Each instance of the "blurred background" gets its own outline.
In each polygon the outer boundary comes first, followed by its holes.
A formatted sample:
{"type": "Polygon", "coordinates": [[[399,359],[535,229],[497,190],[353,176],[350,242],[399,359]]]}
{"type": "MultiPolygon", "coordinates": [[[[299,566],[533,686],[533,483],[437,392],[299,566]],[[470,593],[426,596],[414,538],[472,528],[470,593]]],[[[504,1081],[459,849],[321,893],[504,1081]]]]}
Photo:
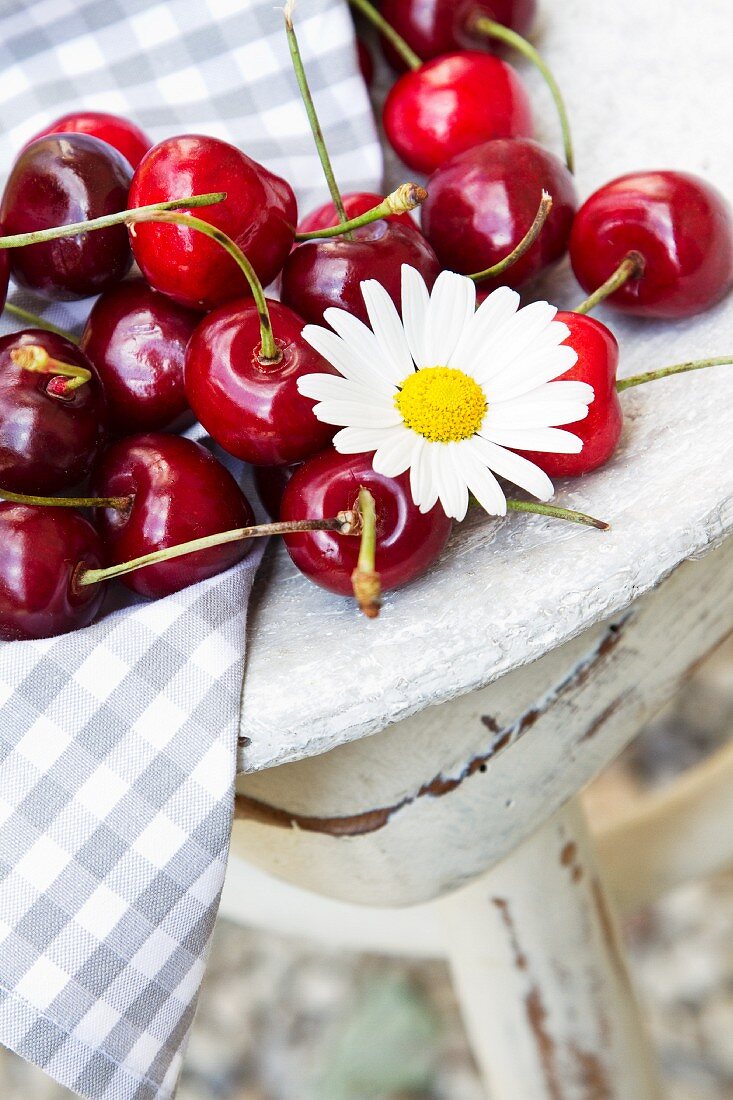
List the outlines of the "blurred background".
{"type": "MultiPolygon", "coordinates": [[[[222,919],[218,926],[176,1100],[485,1100],[472,1060],[445,965],[321,950],[307,943],[249,930],[222,919]]],[[[730,873],[680,889],[625,923],[631,969],[663,1067],[666,1100],[733,1100],[733,867],[730,873]]],[[[733,639],[712,656],[633,745],[589,790],[591,815],[617,808],[645,787],[662,785],[727,741],[733,728],[733,639]]],[[[0,1099],[5,1100],[65,1100],[73,1095],[9,1052],[0,1051],[0,1099]]]]}

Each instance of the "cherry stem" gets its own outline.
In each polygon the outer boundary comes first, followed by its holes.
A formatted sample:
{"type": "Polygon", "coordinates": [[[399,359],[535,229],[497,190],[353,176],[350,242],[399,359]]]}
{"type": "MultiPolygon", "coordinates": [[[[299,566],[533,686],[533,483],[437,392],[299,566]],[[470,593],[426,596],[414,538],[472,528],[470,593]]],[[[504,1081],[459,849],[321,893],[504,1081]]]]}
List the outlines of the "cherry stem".
{"type": "Polygon", "coordinates": [[[340,190],[337,183],[305,71],[292,19],[294,3],[290,0],[284,10],[284,15],[287,38],[294,71],[322,168],[334,206],[337,212],[339,223],[343,226],[348,220],[340,190]]]}
{"type": "Polygon", "coordinates": [[[174,546],[161,549],[120,564],[98,569],[89,569],[82,566],[77,574],[76,585],[83,586],[97,584],[129,573],[141,568],[171,560],[182,556],[222,545],[257,537],[323,530],[335,531],[344,535],[354,535],[358,533],[359,523],[356,513],[352,511],[343,511],[333,518],[270,523],[236,529],[204,537],[174,546]]]}
{"type": "Polygon", "coordinates": [[[348,0],[351,5],[367,18],[383,37],[387,39],[401,57],[409,69],[416,70],[422,66],[423,61],[411,48],[408,44],[388,22],[369,0],[348,0]]]}
{"type": "Polygon", "coordinates": [[[574,309],[574,313],[587,314],[632,279],[638,279],[643,276],[645,265],[644,257],[638,251],[630,251],[609,278],[595,291],[574,309]]]}
{"type": "Polygon", "coordinates": [[[584,513],[567,509],[557,506],[541,503],[509,498],[507,502],[507,511],[534,513],[594,528],[601,531],[606,531],[610,529],[610,524],[584,513]]]}
{"type": "Polygon", "coordinates": [[[616,387],[617,391],[621,392],[627,389],[674,375],[704,369],[709,367],[733,364],[733,356],[724,356],[720,357],[710,358],[682,363],[622,379],[617,380],[616,387]]]}
{"type": "Polygon", "coordinates": [[[111,497],[49,497],[16,493],[0,488],[0,499],[13,503],[47,507],[92,508],[97,507],[111,508],[122,511],[127,511],[131,506],[135,497],[131,496],[111,497]]]}
{"type": "Polygon", "coordinates": [[[470,275],[471,280],[478,282],[501,275],[521,258],[536,241],[542,230],[553,205],[553,200],[549,193],[543,190],[539,206],[532,224],[525,235],[508,255],[487,269],[470,275]]]}
{"type": "Polygon", "coordinates": [[[369,618],[378,618],[381,605],[381,586],[380,577],[375,567],[376,543],[376,508],[373,495],[368,489],[360,487],[358,499],[358,512],[361,522],[361,537],[358,561],[351,578],[354,595],[361,611],[369,618]]]}
{"type": "Polygon", "coordinates": [[[514,48],[537,68],[548,87],[554,101],[558,114],[562,131],[565,160],[569,171],[573,173],[575,168],[573,147],[569,119],[563,97],[558,84],[544,59],[534,46],[525,38],[506,26],[496,22],[481,13],[477,13],[468,19],[468,30],[488,37],[497,39],[514,48]]]}
{"type": "Polygon", "coordinates": [[[418,207],[427,197],[428,193],[424,188],[415,183],[408,182],[399,186],[396,190],[384,198],[379,204],[358,216],[341,224],[310,232],[296,234],[296,240],[301,241],[329,238],[340,235],[369,224],[390,215],[405,213],[418,207]]]}
{"type": "Polygon", "coordinates": [[[31,325],[36,328],[42,329],[55,334],[75,344],[79,344],[79,340],[74,335],[39,316],[12,303],[6,301],[4,308],[6,312],[31,325]]]}
{"type": "Polygon", "coordinates": [[[101,229],[120,224],[130,226],[139,221],[150,220],[149,216],[151,212],[161,212],[215,205],[226,198],[226,192],[217,192],[171,200],[147,206],[125,210],[88,221],[8,236],[0,236],[0,248],[5,249],[25,246],[75,235],[101,229]]]}
{"type": "Polygon", "coordinates": [[[91,372],[86,368],[64,362],[49,355],[46,349],[40,345],[32,344],[28,344],[10,350],[10,357],[13,363],[23,370],[36,373],[48,374],[65,379],[62,385],[54,388],[54,393],[58,396],[63,396],[72,392],[88,382],[92,377],[91,372]]]}

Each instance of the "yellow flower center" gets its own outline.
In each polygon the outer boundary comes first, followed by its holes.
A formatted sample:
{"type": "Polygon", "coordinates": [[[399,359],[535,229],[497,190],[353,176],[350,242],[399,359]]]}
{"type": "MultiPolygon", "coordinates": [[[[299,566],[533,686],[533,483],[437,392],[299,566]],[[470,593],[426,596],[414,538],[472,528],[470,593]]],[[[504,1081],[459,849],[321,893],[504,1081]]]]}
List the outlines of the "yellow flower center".
{"type": "Polygon", "coordinates": [[[443,443],[456,442],[469,438],[478,431],[487,410],[487,402],[483,390],[475,380],[460,370],[441,366],[422,369],[408,376],[394,400],[406,426],[430,441],[443,443]]]}

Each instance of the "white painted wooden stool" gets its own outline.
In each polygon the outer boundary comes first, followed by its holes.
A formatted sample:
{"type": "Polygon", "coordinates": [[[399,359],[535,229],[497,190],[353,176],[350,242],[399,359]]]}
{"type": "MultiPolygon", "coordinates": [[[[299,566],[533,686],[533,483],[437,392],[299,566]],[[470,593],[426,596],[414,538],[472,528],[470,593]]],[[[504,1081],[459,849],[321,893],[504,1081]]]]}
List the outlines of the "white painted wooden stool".
{"type": "MultiPolygon", "coordinates": [[[[223,912],[232,917],[364,949],[448,956],[487,1092],[496,1100],[652,1100],[659,1088],[632,992],[614,912],[632,908],[686,877],[709,872],[733,858],[733,751],[683,779],[668,795],[646,799],[626,818],[591,840],[579,793],[624,747],[690,671],[733,627],[733,481],[733,369],[724,367],[624,393],[627,424],[619,454],[606,469],[559,490],[559,501],[612,521],[608,535],[516,514],[499,523],[475,515],[454,537],[441,565],[421,581],[388,597],[380,620],[366,623],[351,606],[306,584],[279,552],[268,557],[251,607],[235,828],[223,912]]],[[[619,0],[611,5],[567,0],[546,6],[542,47],[566,94],[576,136],[581,194],[627,169],[673,166],[701,173],[731,190],[733,142],[717,120],[731,90],[722,23],[731,17],[718,0],[671,6],[664,0],[619,0]],[[674,121],[668,109],[674,84],[674,121]]],[[[610,320],[622,344],[622,375],[733,349],[733,300],[708,314],[677,326],[610,320]]],[[[544,290],[551,300],[568,307],[581,296],[569,272],[559,272],[544,290]]],[[[526,74],[545,120],[542,137],[552,141],[554,116],[537,77],[526,74]]]]}

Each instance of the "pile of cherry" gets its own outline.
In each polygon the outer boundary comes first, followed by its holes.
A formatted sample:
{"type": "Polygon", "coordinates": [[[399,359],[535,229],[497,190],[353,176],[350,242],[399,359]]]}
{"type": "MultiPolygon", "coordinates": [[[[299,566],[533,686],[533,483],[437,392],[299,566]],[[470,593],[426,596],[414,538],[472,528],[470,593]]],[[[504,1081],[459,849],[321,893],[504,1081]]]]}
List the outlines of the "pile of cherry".
{"type": "MultiPolygon", "coordinates": [[[[725,200],[702,179],[669,170],[626,175],[597,190],[579,210],[572,175],[572,145],[560,91],[525,38],[535,16],[535,0],[487,0],[480,11],[460,0],[383,0],[379,13],[365,0],[351,2],[381,29],[388,60],[401,69],[383,108],[386,134],[408,167],[430,174],[426,192],[410,184],[388,199],[364,193],[339,196],[320,145],[334,201],[299,221],[291,185],[225,142],[202,135],[173,136],[154,146],[131,121],[91,111],[60,118],[24,147],[10,171],[0,208],[0,303],[4,303],[9,279],[51,300],[96,298],[79,341],[41,322],[0,340],[0,639],[43,638],[89,624],[98,614],[107,582],[118,576],[136,593],[157,598],[219,573],[244,558],[253,535],[281,533],[294,563],[307,577],[335,593],[349,595],[356,580],[367,613],[377,611],[376,569],[384,590],[406,583],[431,567],[446,546],[452,525],[439,504],[423,515],[412,502],[408,475],[388,479],[372,470],[370,455],[340,455],[330,446],[335,429],[318,421],[296,383],[303,374],[336,372],[301,336],[305,323],[322,323],[325,308],[336,306],[367,322],[359,283],[376,278],[399,306],[401,266],[416,267],[430,288],[443,268],[476,277],[481,297],[500,284],[523,287],[566,255],[589,298],[575,311],[560,313],[579,360],[566,377],[591,383],[596,394],[587,418],[572,427],[585,444],[578,455],[531,454],[550,476],[577,476],[604,464],[617,448],[622,426],[615,337],[587,312],[599,301],[641,317],[686,318],[720,301],[733,281],[733,222],[725,200]],[[558,104],[565,140],[565,162],[533,140],[530,99],[516,70],[489,49],[500,39],[541,65],[558,104]],[[256,466],[258,492],[274,523],[255,527],[252,509],[233,476],[205,447],[177,434],[196,420],[227,453],[256,466]],[[261,288],[280,278],[281,301],[266,299],[261,288]],[[406,211],[423,200],[421,229],[406,211]],[[134,259],[142,275],[127,279],[134,259]]],[[[371,59],[360,46],[365,76],[371,59]]]]}

